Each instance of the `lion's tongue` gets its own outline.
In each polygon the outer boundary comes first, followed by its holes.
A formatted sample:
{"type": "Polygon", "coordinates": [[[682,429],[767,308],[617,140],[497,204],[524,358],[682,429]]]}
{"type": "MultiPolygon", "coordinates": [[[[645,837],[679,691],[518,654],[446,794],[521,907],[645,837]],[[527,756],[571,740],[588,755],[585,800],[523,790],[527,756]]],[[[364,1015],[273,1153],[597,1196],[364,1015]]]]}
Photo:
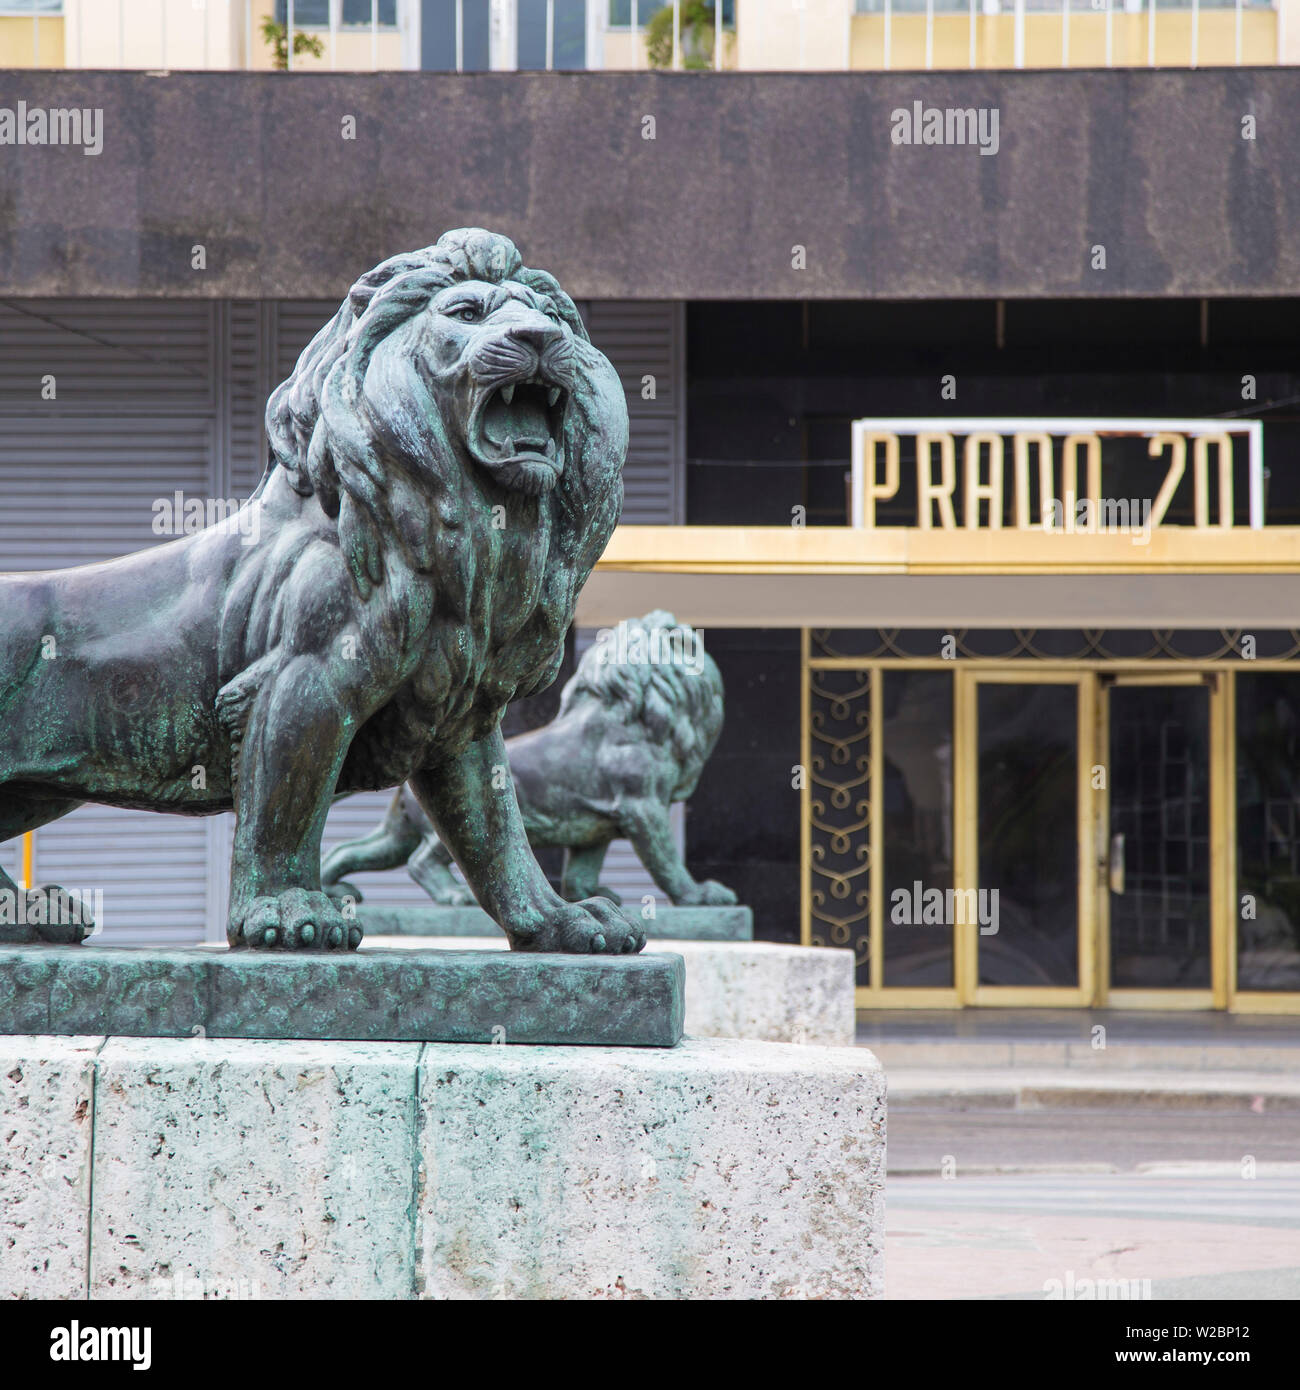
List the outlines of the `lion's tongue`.
{"type": "Polygon", "coordinates": [[[509,405],[498,396],[490,404],[484,417],[484,433],[494,445],[504,448],[513,441],[514,449],[545,452],[550,435],[545,408],[537,401],[525,397],[521,391],[509,405]]]}

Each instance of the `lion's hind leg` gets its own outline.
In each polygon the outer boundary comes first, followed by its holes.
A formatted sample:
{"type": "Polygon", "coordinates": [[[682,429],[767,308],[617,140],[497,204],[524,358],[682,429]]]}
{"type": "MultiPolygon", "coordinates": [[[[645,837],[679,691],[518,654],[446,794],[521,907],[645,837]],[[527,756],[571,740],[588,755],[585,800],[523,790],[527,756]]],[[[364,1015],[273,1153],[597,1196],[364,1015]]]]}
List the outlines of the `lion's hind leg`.
{"type": "Polygon", "coordinates": [[[568,902],[578,902],[588,898],[600,896],[615,903],[621,903],[621,896],[611,888],[599,883],[600,872],[608,849],[609,841],[603,841],[594,845],[566,848],[560,895],[568,902]]]}
{"type": "Polygon", "coordinates": [[[430,831],[410,858],[407,867],[412,878],[437,904],[449,906],[471,905],[474,900],[471,894],[458,884],[451,872],[452,856],[434,832],[430,831]]]}
{"type": "MultiPolygon", "coordinates": [[[[53,885],[21,887],[0,868],[0,943],[25,944],[40,942],[51,944],[78,944],[90,934],[94,924],[76,901],[64,890],[53,885]]],[[[0,786],[0,842],[22,835],[69,813],[83,803],[77,800],[15,792],[0,786]]]]}
{"type": "Polygon", "coordinates": [[[715,880],[696,881],[687,868],[674,842],[666,805],[654,799],[645,799],[622,807],[623,822],[622,829],[657,886],[667,894],[674,905],[693,906],[722,906],[737,903],[736,893],[715,880]]]}
{"type": "Polygon", "coordinates": [[[405,811],[403,791],[399,787],[383,820],[369,835],[337,845],[323,860],[321,873],[322,885],[332,898],[339,899],[349,897],[358,903],[362,901],[361,891],[345,880],[345,874],[362,871],[382,871],[392,869],[406,862],[416,851],[421,842],[422,830],[405,811]]]}

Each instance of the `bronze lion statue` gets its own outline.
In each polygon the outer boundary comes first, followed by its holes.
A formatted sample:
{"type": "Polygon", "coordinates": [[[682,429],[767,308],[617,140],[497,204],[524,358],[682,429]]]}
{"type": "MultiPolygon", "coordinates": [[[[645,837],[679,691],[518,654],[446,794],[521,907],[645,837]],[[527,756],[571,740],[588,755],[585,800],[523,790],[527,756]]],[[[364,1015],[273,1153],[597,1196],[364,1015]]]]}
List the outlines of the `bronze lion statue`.
{"type": "MultiPolygon", "coordinates": [[[[362,277],[268,402],[269,468],[239,519],[115,561],[71,569],[0,576],[0,840],[31,830],[89,801],[181,814],[235,813],[228,937],[231,946],[283,950],[356,948],[362,933],[320,887],[321,833],[334,795],[407,784],[488,910],[517,950],[619,953],[640,950],[645,940],[605,898],[570,904],[552,890],[529,848],[512,785],[492,772],[507,763],[499,722],[508,701],[546,687],[558,671],[576,597],[618,522],[628,430],[625,396],[613,367],[591,344],[573,303],[550,274],[524,267],[512,241],[480,229],[457,229],[424,249],[392,258],[362,277]]],[[[57,939],[57,930],[0,925],[0,940],[57,939]]]]}
{"type": "MultiPolygon", "coordinates": [[[[676,849],[669,822],[670,804],[690,798],[724,723],[722,676],[694,632],[661,609],[606,633],[588,649],[562,694],[559,713],[550,724],[505,741],[510,771],[528,839],[533,848],[565,849],[561,895],[571,903],[597,895],[619,903],[619,894],[597,880],[610,842],[618,837],[629,840],[655,883],[677,905],[725,905],[737,902],[734,892],[716,881],[696,882],[676,849]]],[[[332,896],[361,901],[361,892],[341,876],[362,870],[385,870],[405,863],[412,878],[439,904],[462,905],[471,900],[449,871],[453,858],[409,786],[398,790],[382,823],[367,837],[338,845],[323,861],[322,881],[332,896]]]]}

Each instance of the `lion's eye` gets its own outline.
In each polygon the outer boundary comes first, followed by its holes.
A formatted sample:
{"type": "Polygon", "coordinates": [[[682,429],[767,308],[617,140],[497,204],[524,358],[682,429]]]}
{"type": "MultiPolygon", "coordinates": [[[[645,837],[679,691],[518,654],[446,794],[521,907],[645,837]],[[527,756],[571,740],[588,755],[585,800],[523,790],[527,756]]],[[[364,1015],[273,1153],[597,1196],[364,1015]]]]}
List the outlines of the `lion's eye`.
{"type": "Polygon", "coordinates": [[[461,304],[446,310],[446,316],[464,322],[476,322],[481,316],[481,312],[478,306],[467,304],[461,304]]]}

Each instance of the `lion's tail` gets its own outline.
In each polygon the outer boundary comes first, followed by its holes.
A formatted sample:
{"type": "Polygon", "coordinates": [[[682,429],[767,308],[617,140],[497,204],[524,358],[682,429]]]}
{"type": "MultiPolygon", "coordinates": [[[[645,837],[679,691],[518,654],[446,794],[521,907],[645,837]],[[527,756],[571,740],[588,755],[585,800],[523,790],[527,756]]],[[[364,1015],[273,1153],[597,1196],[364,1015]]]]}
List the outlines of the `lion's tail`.
{"type": "Polygon", "coordinates": [[[403,792],[399,788],[382,822],[367,836],[337,845],[323,860],[321,874],[323,887],[336,883],[346,875],[353,872],[387,870],[405,863],[417,848],[427,828],[419,825],[407,814],[403,802],[403,792]]]}

